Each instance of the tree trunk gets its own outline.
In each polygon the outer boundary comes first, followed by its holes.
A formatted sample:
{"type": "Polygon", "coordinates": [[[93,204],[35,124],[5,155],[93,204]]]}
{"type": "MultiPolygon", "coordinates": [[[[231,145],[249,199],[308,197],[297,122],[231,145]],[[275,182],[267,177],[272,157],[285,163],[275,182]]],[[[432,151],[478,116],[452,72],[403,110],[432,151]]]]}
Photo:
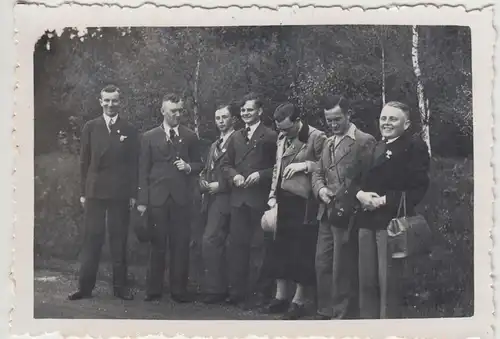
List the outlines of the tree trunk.
{"type": "Polygon", "coordinates": [[[383,106],[385,106],[386,100],[386,85],[385,66],[385,50],[383,41],[381,38],[380,42],[381,48],[381,53],[382,59],[381,57],[382,75],[382,102],[383,106]]]}
{"type": "Polygon", "coordinates": [[[431,149],[429,127],[429,122],[430,114],[428,102],[425,98],[424,88],[423,84],[421,71],[419,61],[419,35],[417,26],[412,26],[412,57],[413,67],[417,82],[417,89],[418,103],[420,115],[420,119],[422,124],[422,132],[421,134],[423,139],[426,143],[429,151],[429,155],[431,155],[431,149]]]}
{"type": "Polygon", "coordinates": [[[199,121],[198,90],[199,75],[200,69],[200,62],[201,56],[198,52],[198,55],[195,73],[194,82],[193,98],[194,124],[194,128],[195,132],[199,139],[199,121]]]}

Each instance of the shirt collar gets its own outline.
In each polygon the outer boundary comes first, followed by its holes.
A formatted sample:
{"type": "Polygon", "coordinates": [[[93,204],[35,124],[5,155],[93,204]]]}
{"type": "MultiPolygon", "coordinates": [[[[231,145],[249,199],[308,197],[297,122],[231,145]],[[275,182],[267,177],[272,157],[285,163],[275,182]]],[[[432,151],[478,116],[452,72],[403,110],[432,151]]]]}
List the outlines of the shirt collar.
{"type": "Polygon", "coordinates": [[[261,123],[259,120],[258,122],[250,126],[246,126],[246,128],[250,128],[250,130],[248,134],[249,134],[249,136],[253,135],[253,134],[260,124],[261,123]]]}
{"type": "Polygon", "coordinates": [[[387,138],[386,143],[389,144],[395,141],[400,137],[398,135],[398,137],[392,139],[388,139],[387,138]]]}
{"type": "Polygon", "coordinates": [[[172,128],[175,132],[177,137],[178,135],[179,137],[179,125],[175,126],[176,127],[171,127],[165,122],[163,122],[163,126],[165,131],[168,137],[170,134],[169,135],[170,131],[172,128]]]}
{"type": "Polygon", "coordinates": [[[118,119],[118,114],[114,115],[116,116],[111,117],[105,114],[103,114],[104,119],[106,123],[106,125],[108,125],[109,127],[110,121],[114,124],[115,122],[116,124],[117,117],[118,119]]]}
{"type": "Polygon", "coordinates": [[[346,136],[352,139],[352,140],[356,140],[355,132],[356,132],[357,127],[352,123],[350,123],[350,125],[347,131],[344,135],[340,136],[333,135],[328,139],[333,140],[334,140],[337,136],[338,140],[342,140],[346,136]]]}
{"type": "Polygon", "coordinates": [[[234,133],[234,129],[231,130],[231,131],[223,136],[221,136],[222,141],[221,144],[222,145],[224,145],[230,136],[234,133]]]}

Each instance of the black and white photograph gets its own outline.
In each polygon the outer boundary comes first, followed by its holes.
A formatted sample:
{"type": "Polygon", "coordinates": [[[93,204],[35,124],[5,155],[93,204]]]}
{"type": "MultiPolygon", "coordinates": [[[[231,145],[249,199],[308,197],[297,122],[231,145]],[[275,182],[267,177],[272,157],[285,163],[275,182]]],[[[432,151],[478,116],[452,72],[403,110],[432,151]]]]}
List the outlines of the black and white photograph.
{"type": "Polygon", "coordinates": [[[35,318],[253,319],[335,319],[465,317],[474,315],[473,271],[473,161],[471,36],[469,27],[373,26],[288,26],[201,28],[139,28],[111,27],[47,31],[36,44],[34,53],[35,151],[35,318]]]}
{"type": "MultiPolygon", "coordinates": [[[[32,242],[24,238],[21,254],[33,251],[22,276],[22,290],[32,294],[30,310],[34,323],[85,330],[97,336],[103,324],[123,335],[125,326],[150,326],[140,320],[236,321],[259,332],[260,324],[316,324],[333,327],[369,323],[382,332],[400,321],[424,321],[408,323],[420,333],[434,333],[425,321],[460,319],[464,329],[481,315],[492,313],[488,306],[490,261],[488,230],[492,228],[490,154],[490,80],[484,71],[491,61],[478,47],[487,45],[473,23],[437,25],[438,20],[415,20],[360,21],[356,24],[316,21],[274,20],[272,24],[233,23],[246,10],[239,9],[230,26],[205,18],[192,25],[154,21],[151,25],[45,25],[32,43],[32,106],[32,182],[23,183],[33,194],[32,242]],[[110,323],[110,319],[128,320],[110,323]]],[[[465,17],[470,14],[451,8],[449,13],[465,17]]],[[[429,19],[440,11],[430,10],[429,19]]],[[[412,11],[400,12],[410,18],[412,11]]],[[[478,21],[480,12],[470,16],[478,21]]]]}

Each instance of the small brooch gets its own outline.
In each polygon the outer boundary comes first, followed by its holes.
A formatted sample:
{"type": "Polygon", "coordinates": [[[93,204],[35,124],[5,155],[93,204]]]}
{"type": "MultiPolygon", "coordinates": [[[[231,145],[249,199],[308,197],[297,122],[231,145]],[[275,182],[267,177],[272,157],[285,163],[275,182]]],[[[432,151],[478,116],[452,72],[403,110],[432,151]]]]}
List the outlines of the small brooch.
{"type": "Polygon", "coordinates": [[[393,153],[389,150],[387,150],[386,153],[386,158],[389,159],[391,158],[392,154],[393,153]]]}
{"type": "Polygon", "coordinates": [[[122,135],[120,135],[120,142],[123,142],[127,137],[128,136],[122,135]]]}
{"type": "Polygon", "coordinates": [[[226,149],[224,147],[221,151],[224,153],[225,151],[226,153],[226,149]]]}

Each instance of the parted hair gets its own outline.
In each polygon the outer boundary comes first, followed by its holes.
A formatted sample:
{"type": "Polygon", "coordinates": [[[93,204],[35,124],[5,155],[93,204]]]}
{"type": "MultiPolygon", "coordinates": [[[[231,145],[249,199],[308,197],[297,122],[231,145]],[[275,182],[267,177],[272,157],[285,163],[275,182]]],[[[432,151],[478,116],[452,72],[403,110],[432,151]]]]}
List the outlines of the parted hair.
{"type": "Polygon", "coordinates": [[[321,107],[325,110],[329,110],[339,106],[343,112],[345,114],[351,110],[351,106],[349,100],[345,97],[343,95],[331,94],[327,94],[322,97],[322,98],[320,102],[321,107]]]}
{"type": "Polygon", "coordinates": [[[393,107],[401,110],[405,115],[408,120],[410,120],[410,109],[408,105],[404,103],[397,101],[390,101],[385,104],[385,106],[393,107]]]}
{"type": "Polygon", "coordinates": [[[170,101],[174,103],[177,103],[183,100],[183,98],[181,95],[174,93],[168,93],[163,96],[162,102],[170,101]]]}
{"type": "Polygon", "coordinates": [[[261,98],[260,94],[254,92],[250,92],[242,98],[240,105],[241,108],[247,101],[255,101],[255,107],[258,109],[263,107],[263,102],[261,98]]]}
{"type": "Polygon", "coordinates": [[[288,117],[290,121],[295,122],[300,116],[300,112],[295,105],[289,102],[287,102],[279,105],[276,109],[273,115],[274,120],[278,122],[282,121],[288,117]]]}
{"type": "Polygon", "coordinates": [[[100,93],[104,92],[108,93],[112,93],[116,92],[120,93],[120,89],[115,85],[111,84],[109,84],[107,85],[101,89],[100,93]]]}

